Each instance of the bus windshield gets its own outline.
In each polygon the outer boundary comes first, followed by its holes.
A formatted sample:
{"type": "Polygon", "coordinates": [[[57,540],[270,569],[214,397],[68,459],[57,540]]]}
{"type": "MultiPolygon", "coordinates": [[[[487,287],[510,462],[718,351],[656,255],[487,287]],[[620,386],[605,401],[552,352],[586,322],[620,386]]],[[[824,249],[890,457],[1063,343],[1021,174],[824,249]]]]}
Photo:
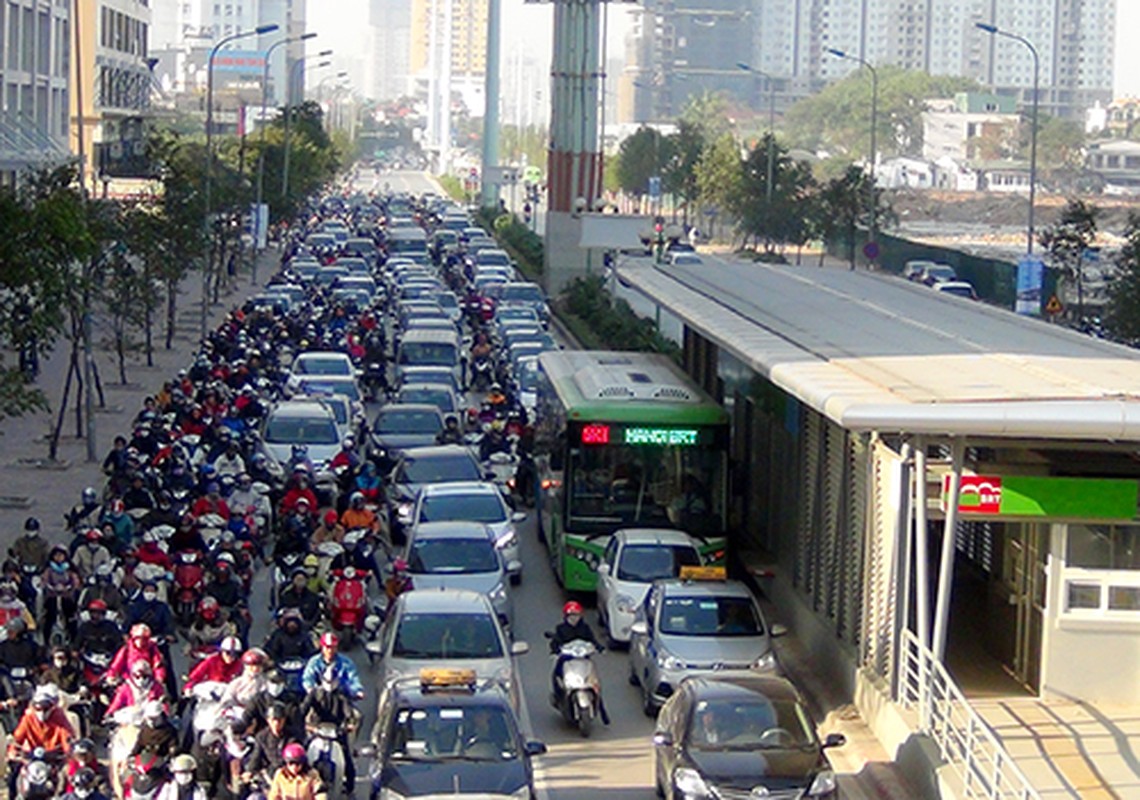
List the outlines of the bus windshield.
{"type": "Polygon", "coordinates": [[[686,446],[607,445],[578,447],[570,449],[565,484],[568,488],[568,530],[588,533],[592,531],[609,533],[618,525],[674,526],[697,535],[722,535],[724,528],[724,453],[717,449],[686,446]]]}

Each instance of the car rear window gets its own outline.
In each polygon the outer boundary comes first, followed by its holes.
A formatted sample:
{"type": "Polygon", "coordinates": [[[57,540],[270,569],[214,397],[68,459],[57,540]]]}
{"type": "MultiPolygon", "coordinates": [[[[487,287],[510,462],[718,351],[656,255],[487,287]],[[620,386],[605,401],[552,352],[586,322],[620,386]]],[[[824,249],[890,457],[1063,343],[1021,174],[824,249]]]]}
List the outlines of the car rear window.
{"type": "Polygon", "coordinates": [[[747,597],[699,595],[666,597],[663,603],[660,618],[660,631],[665,634],[691,636],[756,636],[763,633],[762,626],[751,601],[747,597]]]}

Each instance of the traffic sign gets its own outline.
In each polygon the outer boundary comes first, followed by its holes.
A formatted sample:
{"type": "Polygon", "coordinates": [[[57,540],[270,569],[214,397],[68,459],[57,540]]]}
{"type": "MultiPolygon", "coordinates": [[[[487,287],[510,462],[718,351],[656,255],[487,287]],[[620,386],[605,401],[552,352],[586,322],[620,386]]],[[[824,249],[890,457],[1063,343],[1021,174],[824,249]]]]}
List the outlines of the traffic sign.
{"type": "Polygon", "coordinates": [[[865,244],[862,250],[863,254],[868,260],[873,261],[879,257],[880,253],[880,248],[877,242],[872,241],[865,244]]]}
{"type": "Polygon", "coordinates": [[[660,198],[661,194],[661,178],[658,176],[651,176],[648,181],[648,194],[651,199],[656,200],[660,198]]]}
{"type": "Polygon", "coordinates": [[[1052,315],[1060,314],[1064,309],[1063,305],[1055,294],[1049,298],[1045,308],[1046,312],[1052,315]]]}

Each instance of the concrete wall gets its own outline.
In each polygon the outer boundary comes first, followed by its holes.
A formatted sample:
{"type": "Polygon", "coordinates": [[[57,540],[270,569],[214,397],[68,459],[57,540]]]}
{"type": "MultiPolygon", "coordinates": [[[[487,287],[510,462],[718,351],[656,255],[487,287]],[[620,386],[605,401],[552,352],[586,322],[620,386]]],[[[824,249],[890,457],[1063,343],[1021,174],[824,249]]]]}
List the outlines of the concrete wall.
{"type": "MultiPolygon", "coordinates": [[[[581,226],[579,218],[568,213],[550,211],[546,213],[545,231],[543,287],[548,297],[557,297],[567,285],[576,278],[587,275],[587,252],[578,246],[581,239],[581,226]]],[[[591,268],[600,273],[604,267],[599,254],[591,268]]]]}

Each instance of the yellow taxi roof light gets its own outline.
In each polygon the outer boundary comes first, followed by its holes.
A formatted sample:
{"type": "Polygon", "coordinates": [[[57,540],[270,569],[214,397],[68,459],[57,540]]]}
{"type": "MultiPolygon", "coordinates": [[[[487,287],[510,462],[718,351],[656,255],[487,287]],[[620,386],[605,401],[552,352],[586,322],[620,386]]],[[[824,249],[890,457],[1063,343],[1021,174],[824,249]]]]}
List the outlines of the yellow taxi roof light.
{"type": "Polygon", "coordinates": [[[727,579],[726,567],[722,566],[682,566],[679,571],[679,577],[684,580],[697,581],[723,581],[727,579]]]}
{"type": "Polygon", "coordinates": [[[470,669],[423,668],[420,672],[420,683],[423,688],[466,688],[473,687],[477,681],[476,670],[470,669]]]}

